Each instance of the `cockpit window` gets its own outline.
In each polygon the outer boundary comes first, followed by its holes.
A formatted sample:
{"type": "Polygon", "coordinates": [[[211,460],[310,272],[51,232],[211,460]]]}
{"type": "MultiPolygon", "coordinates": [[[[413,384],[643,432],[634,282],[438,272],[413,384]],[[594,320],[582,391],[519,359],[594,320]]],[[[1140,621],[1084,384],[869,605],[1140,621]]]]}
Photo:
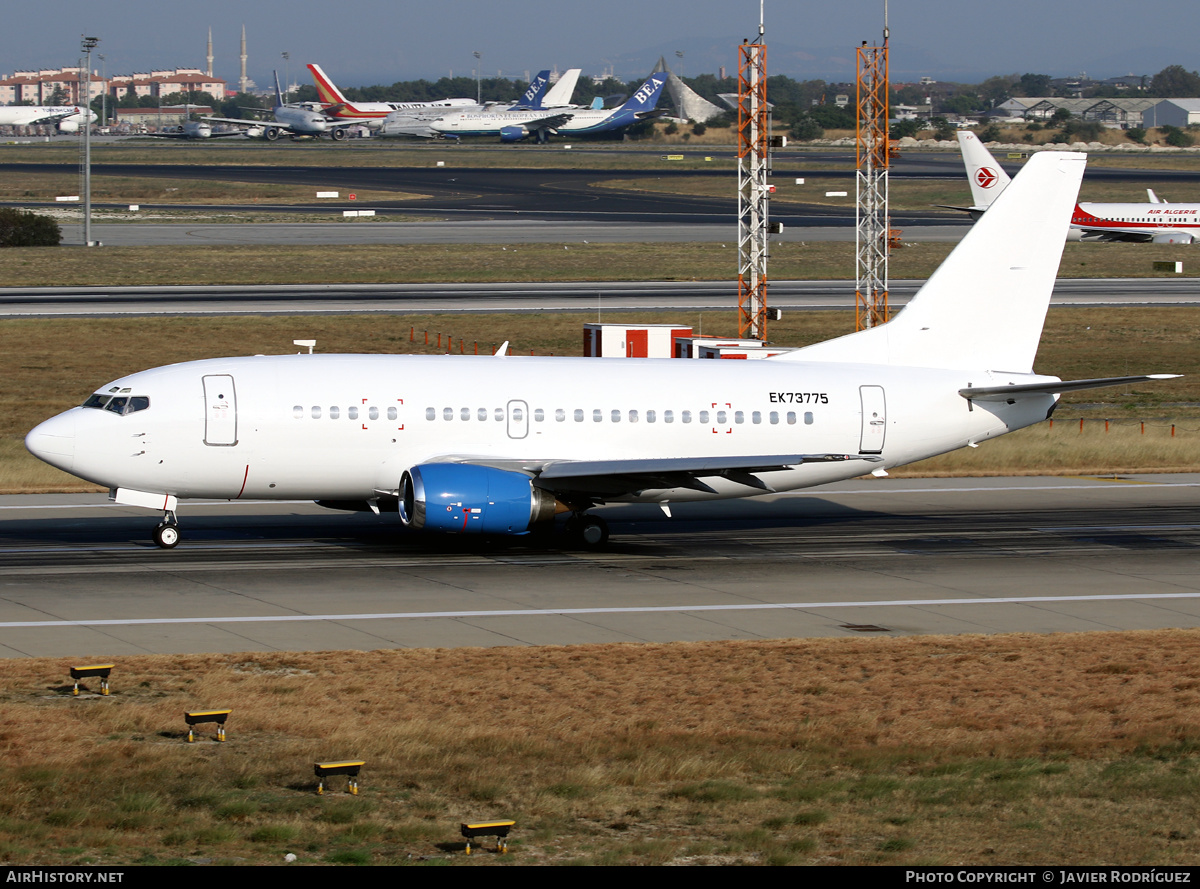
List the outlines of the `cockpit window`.
{"type": "Polygon", "coordinates": [[[121,415],[125,415],[147,409],[150,405],[150,399],[146,396],[119,395],[114,397],[108,394],[96,393],[91,396],[83,403],[82,407],[106,410],[121,415]]]}

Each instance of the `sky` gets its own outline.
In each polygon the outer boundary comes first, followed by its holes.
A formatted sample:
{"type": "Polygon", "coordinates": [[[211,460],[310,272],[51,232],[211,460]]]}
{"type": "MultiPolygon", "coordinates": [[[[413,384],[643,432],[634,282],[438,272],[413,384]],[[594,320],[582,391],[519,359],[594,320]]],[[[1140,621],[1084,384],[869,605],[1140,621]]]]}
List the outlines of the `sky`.
{"type": "MultiPolygon", "coordinates": [[[[232,83],[238,78],[241,25],[247,26],[248,74],[262,88],[270,84],[273,68],[288,69],[292,82],[308,82],[304,64],[317,61],[339,85],[360,86],[450,75],[472,76],[478,63],[483,76],[523,77],[542,68],[582,67],[586,75],[608,71],[625,80],[644,77],[662,54],[677,74],[736,73],[737,44],[758,34],[759,3],[752,0],[610,0],[592,5],[559,0],[409,2],[405,0],[255,0],[211,0],[199,6],[137,0],[101,4],[93,0],[54,0],[35,16],[9,16],[0,45],[0,74],[76,64],[80,35],[98,36],[107,74],[205,66],[207,31],[212,26],[216,75],[232,83]],[[212,14],[209,22],[197,17],[198,8],[212,14]]],[[[1074,3],[1016,0],[984,4],[952,0],[889,0],[891,79],[897,83],[921,78],[977,82],[991,75],[1029,72],[1065,76],[1084,72],[1096,79],[1126,74],[1152,74],[1173,63],[1196,70],[1200,4],[1103,0],[1074,3]]],[[[841,0],[837,4],[765,0],[768,72],[803,79],[853,80],[855,46],[882,41],[884,0],[841,0]]]]}

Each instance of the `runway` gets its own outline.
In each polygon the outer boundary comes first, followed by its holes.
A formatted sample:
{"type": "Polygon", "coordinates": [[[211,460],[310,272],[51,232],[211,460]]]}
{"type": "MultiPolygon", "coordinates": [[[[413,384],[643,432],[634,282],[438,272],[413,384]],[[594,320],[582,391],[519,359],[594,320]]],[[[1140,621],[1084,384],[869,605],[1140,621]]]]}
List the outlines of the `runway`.
{"type": "Polygon", "coordinates": [[[1199,520],[1200,475],[1144,475],[1114,479],[1074,478],[860,480],[788,495],[674,507],[671,519],[654,507],[605,507],[615,537],[607,552],[566,550],[557,538],[454,539],[403,534],[394,517],[336,513],[308,504],[186,504],[180,512],[185,541],[176,551],[155,550],[148,539],[156,517],[91,496],[3,497],[0,507],[0,657],[45,656],[106,660],[128,654],[215,651],[485,646],[831,636],[1073,631],[1200,626],[1199,520]]]}
{"type": "MultiPolygon", "coordinates": [[[[737,309],[737,287],[734,281],[707,282],[611,282],[524,284],[458,284],[207,286],[34,288],[0,288],[0,317],[239,314],[406,313],[557,311],[629,311],[737,309]]],[[[1200,290],[1192,278],[1155,279],[1059,279],[1051,299],[1054,306],[1184,306],[1200,304],[1200,290]]],[[[852,281],[798,281],[776,280],[770,284],[771,305],[784,311],[854,308],[855,300],[852,281]]],[[[892,280],[888,300],[893,307],[903,307],[923,282],[918,280],[892,280]]]]}

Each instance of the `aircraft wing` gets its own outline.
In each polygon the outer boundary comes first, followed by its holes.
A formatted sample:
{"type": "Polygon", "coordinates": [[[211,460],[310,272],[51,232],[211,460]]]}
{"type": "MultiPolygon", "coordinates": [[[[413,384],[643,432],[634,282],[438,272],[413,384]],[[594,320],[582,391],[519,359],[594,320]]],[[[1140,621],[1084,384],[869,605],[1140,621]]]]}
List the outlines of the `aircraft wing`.
{"type": "Polygon", "coordinates": [[[1163,233],[1159,230],[1135,229],[1124,229],[1112,227],[1089,227],[1085,225],[1081,226],[1082,232],[1080,240],[1092,242],[1100,241],[1119,242],[1147,242],[1152,241],[1155,235],[1163,233]]]}
{"type": "Polygon", "coordinates": [[[73,109],[71,111],[57,114],[47,115],[37,119],[31,120],[20,125],[24,126],[42,125],[56,123],[66,118],[74,116],[79,112],[73,109]]]}
{"type": "Polygon", "coordinates": [[[1090,379],[1044,383],[1024,384],[984,387],[975,387],[960,389],[958,394],[969,400],[1011,402],[1024,396],[1036,396],[1131,384],[1151,381],[1178,378],[1180,374],[1153,374],[1145,375],[1090,379]]]}
{"type": "Polygon", "coordinates": [[[757,473],[786,470],[807,463],[841,462],[855,460],[878,463],[882,458],[875,455],[841,454],[762,455],[585,461],[581,460],[509,460],[484,457],[446,457],[432,462],[462,463],[528,473],[534,477],[536,486],[568,498],[602,499],[651,490],[682,488],[710,493],[717,493],[702,478],[720,477],[769,493],[775,490],[757,477],[757,473]]]}
{"type": "Polygon", "coordinates": [[[559,112],[561,113],[550,114],[544,117],[527,121],[522,124],[527,130],[548,129],[556,129],[564,125],[573,119],[573,115],[566,112],[559,112]]]}
{"type": "Polygon", "coordinates": [[[205,116],[202,119],[207,122],[214,123],[221,123],[248,128],[262,127],[267,126],[274,126],[280,129],[288,129],[286,125],[266,122],[260,120],[232,119],[205,116]]]}

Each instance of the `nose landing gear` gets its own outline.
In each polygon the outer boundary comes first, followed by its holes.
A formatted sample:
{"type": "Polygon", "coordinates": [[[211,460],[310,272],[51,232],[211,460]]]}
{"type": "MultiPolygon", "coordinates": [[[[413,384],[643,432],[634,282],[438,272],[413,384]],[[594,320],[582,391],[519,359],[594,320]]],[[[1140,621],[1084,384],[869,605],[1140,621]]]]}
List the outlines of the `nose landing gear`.
{"type": "Polygon", "coordinates": [[[181,535],[174,512],[169,511],[164,514],[163,519],[153,532],[153,538],[156,545],[161,548],[168,549],[176,547],[180,541],[181,535]]]}

